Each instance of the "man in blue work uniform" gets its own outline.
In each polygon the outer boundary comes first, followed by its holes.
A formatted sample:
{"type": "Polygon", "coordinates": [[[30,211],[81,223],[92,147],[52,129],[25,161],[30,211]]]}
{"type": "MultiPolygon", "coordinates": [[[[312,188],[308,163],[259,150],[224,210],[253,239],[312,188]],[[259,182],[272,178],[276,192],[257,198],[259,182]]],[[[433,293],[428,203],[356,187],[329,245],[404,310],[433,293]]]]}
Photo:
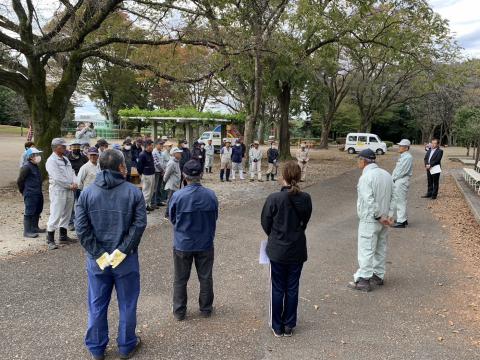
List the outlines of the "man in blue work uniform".
{"type": "Polygon", "coordinates": [[[42,177],[38,165],[41,161],[41,153],[43,153],[34,147],[32,147],[26,150],[25,155],[26,161],[20,170],[19,176],[17,180],[18,189],[23,196],[25,205],[24,220],[24,237],[33,238],[38,237],[38,233],[44,233],[46,229],[40,229],[38,225],[41,212],[43,211],[44,200],[42,190],[42,177]]]}
{"type": "Polygon", "coordinates": [[[212,314],[214,296],[212,275],[214,259],[214,249],[213,245],[218,215],[218,203],[215,193],[201,185],[200,180],[203,169],[201,163],[191,159],[183,166],[183,176],[188,185],[172,194],[169,204],[169,218],[174,227],[174,244],[173,248],[174,268],[173,311],[174,317],[180,321],[185,319],[187,307],[187,284],[190,276],[193,260],[195,264],[200,284],[199,305],[201,316],[208,317],[212,314]]]}
{"type": "Polygon", "coordinates": [[[124,157],[120,151],[112,149],[103,151],[99,159],[101,171],[97,176],[95,182],[82,192],[77,203],[75,224],[78,237],[87,254],[88,296],[88,327],[85,338],[85,343],[93,358],[97,360],[105,359],[105,350],[109,341],[107,313],[113,287],[115,287],[119,309],[119,322],[117,342],[121,359],[127,359],[133,356],[140,345],[140,338],[135,334],[137,302],[140,290],[140,274],[137,249],[146,226],[147,222],[145,201],[140,190],[125,180],[127,172],[124,157]]]}

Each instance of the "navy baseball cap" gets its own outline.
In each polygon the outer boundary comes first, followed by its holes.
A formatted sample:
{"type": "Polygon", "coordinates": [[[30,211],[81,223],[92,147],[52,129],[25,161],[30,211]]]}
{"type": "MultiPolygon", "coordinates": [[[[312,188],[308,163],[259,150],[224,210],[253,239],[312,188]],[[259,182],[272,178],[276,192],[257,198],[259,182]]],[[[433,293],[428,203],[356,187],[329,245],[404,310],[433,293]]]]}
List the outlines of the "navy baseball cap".
{"type": "Polygon", "coordinates": [[[376,158],[376,154],[370,149],[365,149],[361,151],[358,156],[360,158],[362,158],[370,160],[375,160],[376,158]]]}
{"type": "Polygon", "coordinates": [[[202,166],[200,162],[195,160],[190,160],[184,165],[183,169],[183,173],[189,176],[200,176],[202,172],[202,166]]]}

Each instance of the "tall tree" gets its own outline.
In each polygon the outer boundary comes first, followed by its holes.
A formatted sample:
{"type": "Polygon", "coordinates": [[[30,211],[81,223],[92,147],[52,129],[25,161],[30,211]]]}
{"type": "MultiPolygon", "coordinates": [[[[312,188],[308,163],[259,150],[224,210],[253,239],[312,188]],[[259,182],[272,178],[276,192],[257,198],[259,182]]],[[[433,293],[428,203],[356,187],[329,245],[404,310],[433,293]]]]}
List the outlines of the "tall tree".
{"type": "MultiPolygon", "coordinates": [[[[0,8],[0,43],[12,54],[19,54],[14,58],[0,63],[0,82],[23,96],[30,112],[37,144],[48,153],[50,149],[50,142],[52,138],[60,135],[60,125],[67,112],[70,100],[75,90],[86,59],[94,57],[116,65],[151,72],[160,78],[170,81],[179,80],[174,77],[147,63],[138,63],[109,54],[109,49],[117,44],[128,44],[133,48],[140,46],[162,46],[181,43],[209,47],[215,50],[223,45],[213,40],[195,38],[195,34],[190,34],[178,30],[174,32],[169,28],[161,34],[157,28],[152,28],[148,37],[134,37],[118,33],[111,33],[101,27],[107,19],[118,11],[130,12],[131,16],[155,17],[154,9],[149,10],[139,1],[103,0],[78,0],[74,3],[62,0],[58,4],[58,14],[47,27],[42,25],[37,15],[41,10],[31,1],[12,0],[11,6],[6,5],[0,8]],[[53,82],[48,75],[49,67],[55,63],[59,71],[57,80],[53,82]],[[143,13],[139,10],[143,5],[143,13]]],[[[181,79],[186,82],[194,82],[213,76],[210,70],[207,74],[198,76],[194,79],[181,79]]],[[[162,14],[171,7],[170,3],[165,3],[162,14]]],[[[229,65],[224,63],[223,68],[229,65]]]]}

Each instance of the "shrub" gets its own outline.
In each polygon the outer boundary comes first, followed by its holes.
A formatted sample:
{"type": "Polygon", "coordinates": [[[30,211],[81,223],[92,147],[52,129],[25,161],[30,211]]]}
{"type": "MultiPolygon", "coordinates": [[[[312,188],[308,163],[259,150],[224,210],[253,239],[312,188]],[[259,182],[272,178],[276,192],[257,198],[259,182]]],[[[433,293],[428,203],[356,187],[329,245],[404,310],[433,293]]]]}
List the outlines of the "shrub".
{"type": "Polygon", "coordinates": [[[390,141],[384,141],[387,147],[388,148],[389,148],[393,147],[394,143],[390,141]]]}

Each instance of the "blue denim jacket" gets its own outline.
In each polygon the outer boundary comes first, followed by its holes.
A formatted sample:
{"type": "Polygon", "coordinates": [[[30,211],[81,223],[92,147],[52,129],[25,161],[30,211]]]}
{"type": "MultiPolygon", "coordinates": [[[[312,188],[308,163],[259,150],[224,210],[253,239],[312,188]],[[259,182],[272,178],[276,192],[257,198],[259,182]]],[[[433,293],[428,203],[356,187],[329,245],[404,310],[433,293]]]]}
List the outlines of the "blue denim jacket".
{"type": "Polygon", "coordinates": [[[136,251],[147,224],[146,205],[141,191],[131,183],[126,182],[123,176],[119,172],[104,170],[98,174],[94,183],[82,191],[77,203],[75,211],[75,228],[81,243],[89,256],[96,259],[105,252],[111,253],[116,249],[126,254],[136,251]]]}
{"type": "Polygon", "coordinates": [[[216,227],[216,221],[218,217],[218,202],[215,193],[199,184],[190,184],[184,188],[175,192],[172,196],[169,205],[169,216],[171,221],[174,226],[174,249],[182,251],[203,251],[210,250],[213,246],[216,227]]]}

